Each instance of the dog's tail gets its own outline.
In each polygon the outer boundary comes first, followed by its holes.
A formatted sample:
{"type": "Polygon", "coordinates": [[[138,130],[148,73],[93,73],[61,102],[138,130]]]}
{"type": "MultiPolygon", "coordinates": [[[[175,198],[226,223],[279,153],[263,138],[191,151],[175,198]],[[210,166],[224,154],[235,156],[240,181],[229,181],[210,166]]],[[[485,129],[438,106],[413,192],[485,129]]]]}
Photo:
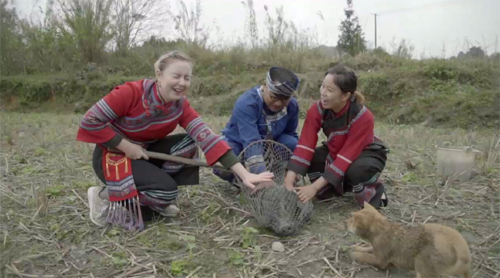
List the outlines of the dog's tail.
{"type": "Polygon", "coordinates": [[[471,278],[470,267],[470,263],[466,261],[462,261],[460,257],[455,263],[453,266],[451,266],[447,271],[446,269],[446,274],[456,276],[467,278],[471,278]]]}
{"type": "Polygon", "coordinates": [[[450,275],[457,275],[461,276],[465,278],[471,278],[470,267],[471,259],[470,254],[468,248],[465,248],[465,249],[461,246],[454,246],[453,249],[454,256],[456,260],[455,261],[454,265],[449,268],[447,272],[450,275]]]}

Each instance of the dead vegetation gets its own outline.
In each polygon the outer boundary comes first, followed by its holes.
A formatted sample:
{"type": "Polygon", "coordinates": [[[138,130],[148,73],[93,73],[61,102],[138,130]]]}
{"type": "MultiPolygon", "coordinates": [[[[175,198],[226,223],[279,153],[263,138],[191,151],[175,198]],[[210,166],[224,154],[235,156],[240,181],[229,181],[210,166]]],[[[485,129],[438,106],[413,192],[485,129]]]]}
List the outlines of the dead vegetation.
{"type": "MultiPolygon", "coordinates": [[[[90,162],[92,147],[75,141],[80,115],[66,115],[2,113],[0,206],[1,236],[1,277],[264,277],[414,277],[414,273],[396,269],[381,271],[352,262],[348,254],[350,246],[362,241],[347,232],[344,223],[349,213],[356,209],[351,195],[316,204],[312,221],[297,236],[280,238],[257,226],[251,216],[241,208],[236,191],[230,185],[221,182],[207,169],[202,170],[202,185],[182,188],[179,199],[180,215],[173,219],[160,219],[147,225],[146,230],[138,233],[129,233],[117,228],[99,229],[88,220],[86,188],[99,184],[93,173],[90,162]],[[285,252],[273,252],[271,246],[274,241],[279,241],[285,245],[285,252]]],[[[425,223],[442,223],[455,228],[464,235],[470,246],[473,258],[472,277],[500,277],[500,196],[498,159],[499,145],[493,131],[469,132],[458,130],[431,129],[423,126],[400,126],[378,125],[376,131],[392,148],[384,175],[391,204],[382,211],[390,220],[409,225],[425,223]],[[473,141],[476,148],[483,151],[472,179],[464,183],[445,181],[436,176],[436,146],[446,142],[461,147],[473,141]]],[[[226,118],[209,118],[208,122],[216,129],[224,125],[226,118]]]]}

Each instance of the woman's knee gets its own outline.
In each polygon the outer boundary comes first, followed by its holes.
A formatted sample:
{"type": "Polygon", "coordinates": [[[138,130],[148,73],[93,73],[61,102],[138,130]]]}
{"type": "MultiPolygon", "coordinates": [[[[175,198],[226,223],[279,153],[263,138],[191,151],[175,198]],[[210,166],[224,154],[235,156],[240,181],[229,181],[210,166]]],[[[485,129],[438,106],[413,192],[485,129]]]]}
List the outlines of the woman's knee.
{"type": "Polygon", "coordinates": [[[381,168],[380,170],[379,167],[375,167],[374,165],[366,164],[357,165],[353,163],[348,169],[345,174],[345,177],[350,181],[354,183],[366,182],[372,178],[375,175],[381,172],[381,168]]]}
{"type": "Polygon", "coordinates": [[[132,168],[132,172],[134,180],[136,186],[139,191],[147,190],[156,189],[164,191],[177,191],[177,184],[175,180],[167,173],[150,162],[145,160],[131,160],[132,168]]]}
{"type": "MultiPolygon", "coordinates": [[[[188,158],[196,158],[198,148],[195,142],[192,138],[185,134],[176,134],[167,137],[167,138],[160,140],[149,146],[148,150],[150,151],[162,153],[171,155],[176,156],[188,158]]],[[[182,165],[174,162],[161,160],[157,159],[150,159],[150,162],[158,167],[162,168],[166,171],[171,174],[177,173],[182,167],[182,165]]]]}
{"type": "Polygon", "coordinates": [[[326,160],[328,156],[329,152],[327,148],[323,146],[320,146],[315,148],[313,156],[311,160],[311,167],[314,168],[318,168],[319,166],[319,169],[313,169],[313,171],[319,171],[317,170],[323,171],[326,164],[326,160]]]}
{"type": "Polygon", "coordinates": [[[279,136],[276,141],[284,145],[293,152],[295,149],[298,143],[298,139],[290,135],[286,134],[283,134],[279,136]]]}
{"type": "Polygon", "coordinates": [[[345,174],[346,184],[349,184],[349,186],[363,185],[375,183],[382,172],[384,168],[385,164],[381,163],[381,161],[374,159],[366,159],[358,161],[355,160],[348,169],[345,174]]]}
{"type": "Polygon", "coordinates": [[[151,144],[148,148],[148,150],[162,153],[175,155],[175,153],[184,152],[182,151],[191,146],[195,145],[195,141],[191,137],[183,133],[179,133],[181,134],[176,134],[167,136],[167,137],[157,141],[151,144]]]}

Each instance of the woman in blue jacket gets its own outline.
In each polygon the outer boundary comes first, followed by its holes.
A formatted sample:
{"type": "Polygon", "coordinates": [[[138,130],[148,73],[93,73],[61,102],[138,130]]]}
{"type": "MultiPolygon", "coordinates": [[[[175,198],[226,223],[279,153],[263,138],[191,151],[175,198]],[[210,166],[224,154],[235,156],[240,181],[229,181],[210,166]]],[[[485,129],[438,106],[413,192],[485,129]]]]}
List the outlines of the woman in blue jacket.
{"type": "MultiPolygon", "coordinates": [[[[299,108],[297,100],[292,97],[294,92],[298,89],[299,83],[298,77],[291,71],[287,69],[279,67],[273,67],[268,71],[265,84],[256,86],[243,93],[237,100],[233,109],[231,117],[225,128],[221,131],[223,138],[237,156],[244,149],[253,142],[265,139],[276,141],[284,145],[293,152],[297,144],[298,140],[297,128],[298,124],[299,108]]],[[[247,150],[245,155],[246,161],[242,161],[251,173],[260,173],[265,171],[265,166],[262,154],[262,149],[259,145],[255,145],[255,147],[247,150]]],[[[225,173],[214,171],[215,174],[228,182],[233,183],[234,176],[229,173],[225,173]]]]}

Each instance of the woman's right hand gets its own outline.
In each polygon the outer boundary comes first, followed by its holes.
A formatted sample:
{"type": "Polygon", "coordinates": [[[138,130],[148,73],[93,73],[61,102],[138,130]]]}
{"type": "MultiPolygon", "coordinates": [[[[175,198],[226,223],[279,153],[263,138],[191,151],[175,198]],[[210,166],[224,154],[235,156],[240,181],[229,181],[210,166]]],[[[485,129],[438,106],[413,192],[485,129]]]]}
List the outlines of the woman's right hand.
{"type": "Polygon", "coordinates": [[[137,160],[139,159],[143,159],[148,160],[149,158],[144,151],[144,149],[140,146],[136,144],[134,144],[124,139],[118,144],[117,149],[118,149],[125,153],[125,155],[131,159],[137,160]]]}

